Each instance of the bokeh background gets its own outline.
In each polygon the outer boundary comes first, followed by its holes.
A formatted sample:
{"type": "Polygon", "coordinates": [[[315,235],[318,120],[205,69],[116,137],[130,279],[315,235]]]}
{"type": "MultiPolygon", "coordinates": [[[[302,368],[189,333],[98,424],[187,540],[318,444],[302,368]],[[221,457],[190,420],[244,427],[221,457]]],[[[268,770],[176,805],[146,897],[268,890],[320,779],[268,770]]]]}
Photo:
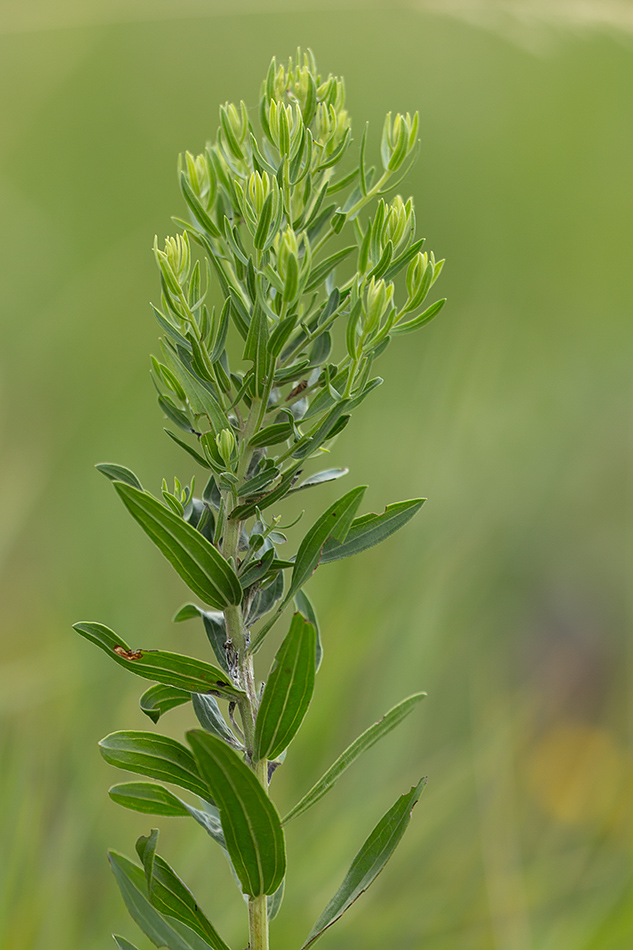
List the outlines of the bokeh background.
{"type": "MultiPolygon", "coordinates": [[[[163,475],[189,478],[193,470],[164,436],[147,369],[157,334],[147,302],[158,294],[150,243],[171,231],[170,215],[183,213],[175,176],[176,154],[215,135],[218,103],[242,98],[254,106],[271,55],[286,58],[300,44],[314,49],[322,70],[344,74],[356,130],[369,119],[375,154],[385,111],[421,110],[422,155],[408,182],[428,247],[449,260],[440,283],[450,303],[429,329],[392,345],[380,368],[386,384],[357,414],[331,459],[352,469],[346,484],[368,483],[370,508],[424,493],[430,500],[415,521],[384,546],[320,572],[310,584],[324,633],[325,658],[312,711],[286,765],[274,778],[279,807],[291,806],[350,740],[404,695],[424,687],[430,696],[396,734],[365,756],[311,815],[289,826],[290,885],[273,933],[274,947],[297,949],[379,815],[423,773],[430,781],[403,844],[371,891],[322,939],[323,950],[625,950],[633,946],[632,849],[631,658],[625,643],[625,497],[630,413],[633,106],[633,5],[628,2],[438,0],[434,2],[251,3],[178,0],[4,0],[0,12],[1,157],[0,598],[2,641],[0,660],[0,945],[7,950],[101,950],[116,931],[149,948],[126,913],[104,859],[108,845],[133,855],[133,842],[152,822],[111,804],[106,788],[125,777],[101,761],[95,743],[114,728],[152,728],[136,706],[142,687],[69,629],[76,619],[101,619],[132,642],[191,652],[203,646],[195,623],[174,627],[169,619],[188,593],[136,528],[92,465],[104,459],[128,464],[155,491],[163,475]]],[[[163,852],[195,890],[206,911],[233,947],[244,947],[243,912],[222,858],[194,823],[161,818],[163,852]]],[[[160,722],[177,737],[190,722],[185,709],[160,722]]],[[[305,501],[314,507],[336,496],[337,487],[305,501]]]]}

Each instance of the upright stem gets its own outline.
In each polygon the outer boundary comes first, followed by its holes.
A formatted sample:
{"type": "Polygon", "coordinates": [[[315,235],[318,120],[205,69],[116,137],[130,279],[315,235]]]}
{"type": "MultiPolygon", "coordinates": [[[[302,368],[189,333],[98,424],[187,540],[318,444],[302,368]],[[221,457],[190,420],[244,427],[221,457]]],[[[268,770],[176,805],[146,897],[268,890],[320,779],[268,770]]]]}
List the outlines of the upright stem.
{"type": "MultiPolygon", "coordinates": [[[[268,764],[266,758],[255,762],[254,757],[255,724],[258,700],[256,688],[252,655],[248,653],[247,634],[240,606],[228,606],[224,612],[227,639],[231,641],[237,656],[237,672],[238,684],[245,694],[238,704],[243,726],[247,762],[253,769],[266,793],[268,795],[268,764]]],[[[267,899],[265,894],[249,900],[249,950],[269,950],[268,934],[267,899]]],[[[243,448],[236,475],[240,481],[245,477],[252,455],[248,443],[259,427],[265,406],[260,399],[254,399],[241,438],[243,448]]],[[[223,547],[224,558],[231,557],[237,566],[238,548],[242,525],[240,521],[230,519],[230,513],[239,501],[228,492],[226,497],[227,517],[223,547]]]]}

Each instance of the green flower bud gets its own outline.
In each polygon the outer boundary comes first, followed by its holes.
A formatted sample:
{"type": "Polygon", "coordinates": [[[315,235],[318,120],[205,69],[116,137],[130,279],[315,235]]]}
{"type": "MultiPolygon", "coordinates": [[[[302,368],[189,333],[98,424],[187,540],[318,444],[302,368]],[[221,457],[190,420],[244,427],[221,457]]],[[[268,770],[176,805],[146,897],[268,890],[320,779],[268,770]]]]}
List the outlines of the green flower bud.
{"type": "Polygon", "coordinates": [[[408,112],[405,117],[398,112],[393,121],[390,111],[385,118],[381,144],[381,155],[383,166],[387,171],[396,171],[415,148],[419,122],[419,116],[417,111],[412,118],[408,112]]]}
{"type": "Polygon", "coordinates": [[[382,235],[382,243],[384,247],[390,239],[395,252],[403,241],[408,237],[415,224],[415,217],[413,211],[413,201],[410,197],[405,205],[401,196],[397,195],[388,209],[382,235]]]}
{"type": "Polygon", "coordinates": [[[364,308],[364,335],[367,336],[377,329],[386,311],[391,305],[394,291],[394,287],[393,283],[387,284],[384,279],[376,281],[373,277],[368,284],[365,294],[364,308]]]}
{"type": "Polygon", "coordinates": [[[229,429],[223,429],[215,438],[216,446],[221,457],[228,466],[234,453],[236,444],[233,432],[229,429]]]}
{"type": "Polygon", "coordinates": [[[260,215],[266,198],[270,192],[271,186],[270,178],[264,170],[262,173],[254,172],[248,180],[246,191],[246,197],[256,218],[260,215]]]}
{"type": "Polygon", "coordinates": [[[200,154],[194,157],[188,150],[184,156],[185,170],[189,185],[205,210],[212,208],[214,204],[217,191],[217,182],[214,169],[206,154],[200,154]]]}
{"type": "Polygon", "coordinates": [[[186,281],[190,272],[191,258],[188,235],[185,231],[183,234],[165,238],[164,251],[159,250],[157,237],[154,241],[154,254],[168,286],[172,292],[178,294],[181,288],[186,281]]]}

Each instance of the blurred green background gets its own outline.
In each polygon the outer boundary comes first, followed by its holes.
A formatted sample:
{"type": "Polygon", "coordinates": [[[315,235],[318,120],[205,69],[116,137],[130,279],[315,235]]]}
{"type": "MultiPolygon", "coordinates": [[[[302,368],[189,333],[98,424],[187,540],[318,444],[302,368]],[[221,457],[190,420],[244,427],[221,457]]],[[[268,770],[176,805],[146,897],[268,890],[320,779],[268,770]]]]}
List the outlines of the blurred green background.
{"type": "MultiPolygon", "coordinates": [[[[430,500],[415,521],[382,547],[318,573],[309,589],[319,609],[326,651],[313,709],[274,785],[280,808],[293,804],[351,739],[403,696],[423,687],[430,697],[390,741],[374,748],[315,810],[289,827],[290,884],[272,938],[280,949],[297,949],[373,824],[400,793],[425,773],[430,781],[403,844],[375,886],[319,944],[332,950],[626,950],[633,945],[630,704],[631,662],[624,640],[624,521],[630,389],[633,51],[632,4],[496,2],[300,4],[49,0],[5,3],[0,10],[2,273],[0,531],[2,643],[0,662],[0,946],[5,950],[95,950],[111,946],[112,930],[150,947],[127,916],[104,858],[107,845],[133,854],[133,842],[152,822],[111,804],[106,788],[124,777],[101,761],[95,742],[115,728],[151,728],[136,706],[142,687],[69,629],[79,619],[101,619],[130,641],[190,652],[202,648],[198,627],[169,623],[188,593],[126,515],[93,463],[122,461],[156,491],[163,476],[191,477],[189,465],[165,437],[147,370],[157,334],[147,302],[158,294],[150,243],[171,231],[170,215],[183,213],[174,170],[179,150],[199,151],[216,130],[218,103],[243,98],[253,106],[271,56],[288,57],[298,44],[313,47],[322,70],[344,74],[356,131],[369,119],[375,156],[384,112],[421,110],[422,155],[408,183],[428,247],[449,260],[440,284],[450,303],[422,334],[394,343],[379,368],[387,383],[356,415],[331,460],[351,467],[347,486],[368,482],[370,508],[424,493],[430,500]]],[[[162,818],[162,851],[192,886],[217,927],[237,949],[246,945],[242,909],[223,859],[194,824],[162,818]]],[[[176,710],[163,722],[177,736],[189,723],[187,711],[176,710]]]]}

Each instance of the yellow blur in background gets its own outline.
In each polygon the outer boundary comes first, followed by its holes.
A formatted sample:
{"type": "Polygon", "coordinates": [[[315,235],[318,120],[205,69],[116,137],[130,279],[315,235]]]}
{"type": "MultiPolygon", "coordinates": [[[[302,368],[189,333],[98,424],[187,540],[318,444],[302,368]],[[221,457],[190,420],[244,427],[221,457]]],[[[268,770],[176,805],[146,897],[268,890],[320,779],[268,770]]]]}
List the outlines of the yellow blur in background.
{"type": "MultiPolygon", "coordinates": [[[[196,624],[170,624],[187,591],[126,515],[93,464],[105,460],[128,464],[154,492],[164,475],[188,480],[194,471],[164,435],[147,368],[158,333],[147,302],[159,295],[150,244],[174,230],[169,216],[184,213],[174,172],[179,151],[199,151],[216,130],[218,104],[243,98],[252,107],[272,54],[283,60],[299,45],[313,48],[322,71],[345,75],[356,143],[367,119],[375,161],[385,111],[421,111],[422,156],[401,193],[415,198],[419,232],[438,256],[447,258],[440,289],[449,304],[428,329],[391,347],[378,368],[386,383],[361,409],[332,453],[332,465],[349,464],[348,486],[369,483],[368,509],[422,494],[430,499],[415,520],[381,547],[318,572],[309,588],[321,621],[325,653],[312,709],[273,785],[280,809],[289,808],[355,736],[406,694],[425,688],[430,697],[392,737],[369,752],[310,815],[288,827],[289,879],[284,906],[272,929],[273,947],[296,949],[337,887],[368,831],[399,794],[425,773],[430,780],[402,845],[369,893],[322,940],[323,950],[629,950],[633,945],[632,863],[631,659],[625,636],[625,526],[631,358],[631,224],[633,209],[633,3],[523,0],[369,3],[64,0],[5,0],[0,10],[1,143],[0,572],[2,651],[0,658],[0,947],[7,950],[92,950],[112,946],[110,932],[124,933],[143,950],[150,946],[128,918],[104,859],[107,846],[129,853],[153,822],[110,803],[106,789],[122,776],[99,759],[96,742],[110,730],[151,728],[136,703],[143,688],[70,630],[73,620],[100,619],[132,642],[201,655],[204,644],[196,624]]],[[[194,824],[161,818],[161,847],[232,947],[244,947],[243,910],[223,858],[194,824]]],[[[176,737],[191,721],[182,708],[159,724],[176,737]]],[[[337,496],[337,486],[310,500],[308,516],[337,496]]]]}

